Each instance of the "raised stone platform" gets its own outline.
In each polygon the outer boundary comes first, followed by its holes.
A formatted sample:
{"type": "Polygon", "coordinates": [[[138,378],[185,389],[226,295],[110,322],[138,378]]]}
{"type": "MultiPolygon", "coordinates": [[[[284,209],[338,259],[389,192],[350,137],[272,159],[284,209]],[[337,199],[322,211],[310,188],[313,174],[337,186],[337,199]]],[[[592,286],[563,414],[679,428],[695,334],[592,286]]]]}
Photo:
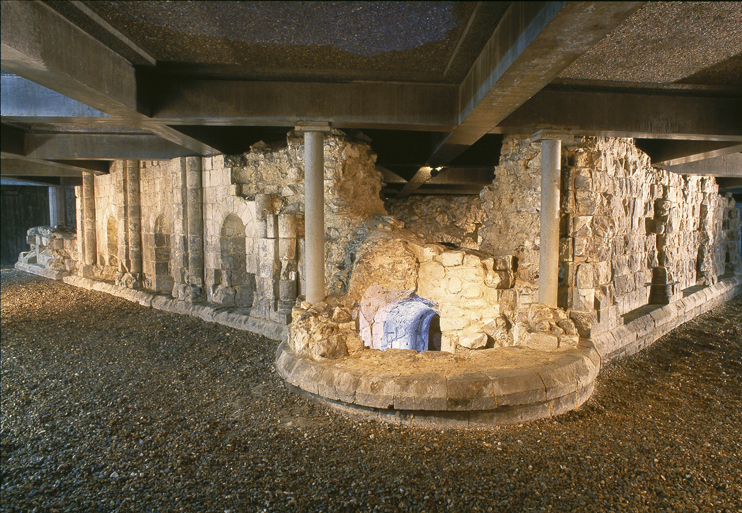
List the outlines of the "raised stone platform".
{"type": "Polygon", "coordinates": [[[604,364],[611,360],[633,354],[645,348],[681,324],[696,317],[742,293],[742,276],[736,275],[721,276],[716,284],[708,286],[696,286],[687,290],[681,300],[667,305],[646,305],[624,316],[624,324],[593,338],[592,342],[604,364]]]}
{"type": "Polygon", "coordinates": [[[199,318],[207,322],[213,322],[237,329],[253,332],[278,341],[285,340],[288,333],[288,327],[271,321],[250,316],[250,308],[226,307],[209,303],[191,303],[174,299],[170,296],[139,289],[131,289],[108,282],[93,280],[64,272],[47,269],[41,266],[31,264],[15,263],[17,269],[89,290],[94,290],[107,293],[126,300],[138,303],[143,306],[182,315],[188,315],[199,318]]]}
{"type": "Polygon", "coordinates": [[[578,407],[590,397],[601,364],[597,351],[588,347],[551,352],[538,351],[522,347],[510,347],[473,351],[466,354],[453,354],[444,352],[389,349],[385,351],[369,350],[341,359],[316,361],[300,357],[283,342],[277,350],[276,367],[280,375],[291,385],[318,401],[345,412],[358,413],[396,423],[435,428],[484,428],[499,424],[518,423],[560,414],[578,407]]]}

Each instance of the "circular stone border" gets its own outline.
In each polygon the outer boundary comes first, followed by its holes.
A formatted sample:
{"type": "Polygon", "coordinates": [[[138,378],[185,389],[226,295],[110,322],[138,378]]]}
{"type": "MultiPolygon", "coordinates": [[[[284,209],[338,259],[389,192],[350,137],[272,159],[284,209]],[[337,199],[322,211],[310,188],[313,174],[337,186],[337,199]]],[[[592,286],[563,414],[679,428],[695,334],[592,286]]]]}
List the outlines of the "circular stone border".
{"type": "Polygon", "coordinates": [[[501,424],[519,423],[557,415],[577,408],[591,396],[600,366],[600,356],[591,346],[552,352],[543,352],[521,347],[510,347],[473,351],[467,354],[391,349],[384,351],[366,350],[342,359],[317,361],[297,355],[284,340],[278,347],[275,364],[278,373],[292,388],[316,401],[346,413],[358,414],[393,423],[432,428],[486,428],[501,424]]]}

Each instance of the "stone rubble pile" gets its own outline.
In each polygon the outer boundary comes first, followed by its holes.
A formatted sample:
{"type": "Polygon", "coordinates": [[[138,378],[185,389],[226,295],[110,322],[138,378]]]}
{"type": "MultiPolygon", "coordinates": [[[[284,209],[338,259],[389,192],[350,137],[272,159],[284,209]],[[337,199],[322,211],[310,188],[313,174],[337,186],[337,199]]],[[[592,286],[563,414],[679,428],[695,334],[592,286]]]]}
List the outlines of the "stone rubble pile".
{"type": "Polygon", "coordinates": [[[73,228],[53,228],[48,226],[32,227],[27,232],[26,242],[30,247],[30,251],[20,253],[19,262],[26,264],[34,264],[52,270],[71,273],[77,270],[78,258],[76,234],[73,228]]]}
{"type": "Polygon", "coordinates": [[[389,331],[396,305],[413,300],[423,303],[440,317],[440,351],[452,352],[519,345],[548,350],[577,346],[579,340],[575,326],[564,311],[537,304],[520,305],[516,288],[516,262],[512,256],[493,257],[472,249],[450,250],[439,244],[428,242],[401,227],[401,223],[391,218],[372,229],[359,251],[350,281],[347,295],[329,298],[324,302],[311,307],[305,304],[295,308],[289,339],[289,346],[299,354],[312,357],[337,358],[357,351],[363,347],[378,349],[387,347],[384,339],[389,331]],[[349,337],[350,332],[361,335],[362,347],[355,336],[349,337]]]}

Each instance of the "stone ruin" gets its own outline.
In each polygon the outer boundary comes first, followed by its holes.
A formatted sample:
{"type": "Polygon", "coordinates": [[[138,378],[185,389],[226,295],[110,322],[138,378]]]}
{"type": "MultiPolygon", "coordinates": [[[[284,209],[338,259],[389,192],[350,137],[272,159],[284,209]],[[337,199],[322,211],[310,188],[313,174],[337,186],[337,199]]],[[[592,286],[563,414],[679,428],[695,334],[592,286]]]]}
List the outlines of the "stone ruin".
{"type": "MultiPolygon", "coordinates": [[[[86,175],[77,193],[77,232],[35,228],[29,230],[30,252],[21,254],[18,266],[69,278],[76,284],[109,282],[144,304],[190,314],[286,339],[279,352],[279,364],[291,353],[291,369],[310,369],[308,362],[363,362],[382,365],[368,355],[395,354],[411,368],[426,362],[480,362],[479,374],[488,372],[496,355],[544,364],[544,354],[587,362],[579,389],[569,401],[554,405],[537,390],[551,378],[542,374],[535,384],[538,417],[579,405],[589,396],[597,367],[595,354],[606,358],[642,344],[671,325],[662,316],[685,319],[697,313],[696,303],[685,301],[693,287],[713,287],[714,299],[741,291],[740,212],[731,196],[722,197],[713,178],[676,175],[654,167],[629,138],[564,138],[562,154],[558,309],[538,303],[541,144],[516,136],[506,136],[494,180],[476,196],[411,197],[384,202],[380,194],[383,184],[370,145],[335,130],[325,138],[325,300],[312,305],[302,301],[306,290],[304,228],[303,139],[290,131],[285,142],[256,144],[245,155],[115,163],[109,176],[86,175]],[[626,316],[648,305],[672,305],[672,313],[653,313],[650,331],[631,334],[624,325],[626,316]]],[[[290,368],[278,368],[290,383],[322,396],[316,385],[320,375],[292,382],[290,368]]],[[[472,403],[455,399],[456,409],[472,403]]]]}
{"type": "Polygon", "coordinates": [[[298,353],[314,358],[340,358],[364,349],[396,349],[437,350],[451,353],[497,347],[522,346],[548,351],[576,347],[579,339],[575,325],[564,311],[536,303],[526,304],[519,302],[515,276],[516,260],[513,256],[493,257],[480,251],[468,249],[448,249],[441,244],[428,242],[406,230],[398,220],[389,217],[376,221],[359,249],[346,295],[328,297],[324,302],[313,305],[303,303],[294,308],[288,346],[298,353]]]}

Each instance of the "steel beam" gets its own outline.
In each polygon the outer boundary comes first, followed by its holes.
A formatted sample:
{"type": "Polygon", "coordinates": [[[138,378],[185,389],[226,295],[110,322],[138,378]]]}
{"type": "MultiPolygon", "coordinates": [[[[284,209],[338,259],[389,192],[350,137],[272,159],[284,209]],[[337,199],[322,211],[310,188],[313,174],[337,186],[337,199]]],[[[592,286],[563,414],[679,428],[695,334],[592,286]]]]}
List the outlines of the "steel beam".
{"type": "Polygon", "coordinates": [[[663,167],[669,171],[680,174],[697,175],[705,175],[721,177],[742,177],[742,153],[731,154],[684,164],[663,167]]]}
{"type": "Polygon", "coordinates": [[[492,129],[490,133],[531,133],[543,129],[566,134],[577,135],[719,141],[742,141],[742,98],[646,92],[590,91],[586,90],[572,91],[544,89],[492,129]]]}
{"type": "Polygon", "coordinates": [[[53,159],[70,160],[79,159],[94,160],[98,159],[109,160],[165,160],[188,156],[195,156],[199,154],[154,135],[124,134],[55,134],[27,133],[25,139],[25,150],[28,157],[40,159],[53,159]]]}
{"type": "Polygon", "coordinates": [[[431,166],[445,165],[488,132],[550,82],[565,68],[641,6],[641,2],[514,2],[508,10],[459,89],[458,126],[434,151],[428,162],[431,166]]]}

